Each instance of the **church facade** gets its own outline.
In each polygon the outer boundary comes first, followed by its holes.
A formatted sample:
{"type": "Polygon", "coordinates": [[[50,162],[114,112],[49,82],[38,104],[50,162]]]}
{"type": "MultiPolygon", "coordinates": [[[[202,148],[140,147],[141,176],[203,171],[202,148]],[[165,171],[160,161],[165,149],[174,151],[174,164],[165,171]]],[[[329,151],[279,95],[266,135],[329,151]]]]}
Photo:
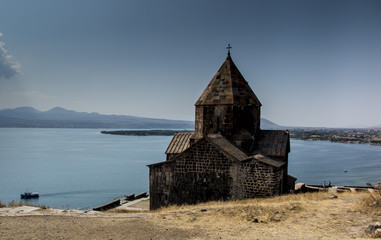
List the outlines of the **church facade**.
{"type": "Polygon", "coordinates": [[[214,200],[225,200],[275,196],[289,192],[296,179],[288,175],[288,154],[290,150],[289,132],[281,130],[260,130],[260,109],[262,105],[232,60],[229,51],[226,59],[195,104],[195,132],[181,132],[175,134],[166,151],[167,160],[149,166],[150,198],[150,209],[154,209],[175,204],[192,204],[214,200]]]}

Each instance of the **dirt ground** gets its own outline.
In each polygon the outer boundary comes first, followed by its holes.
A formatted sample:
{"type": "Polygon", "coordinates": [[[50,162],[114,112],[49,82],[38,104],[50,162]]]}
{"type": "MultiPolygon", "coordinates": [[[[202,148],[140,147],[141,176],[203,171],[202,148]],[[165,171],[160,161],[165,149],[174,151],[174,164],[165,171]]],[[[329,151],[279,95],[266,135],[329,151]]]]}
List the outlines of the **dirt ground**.
{"type": "Polygon", "coordinates": [[[362,211],[356,202],[365,195],[358,194],[346,194],[332,199],[327,195],[303,199],[293,198],[222,203],[217,202],[192,206],[175,207],[152,212],[148,214],[122,214],[112,213],[97,215],[72,214],[68,215],[36,215],[0,216],[0,239],[362,239],[367,238],[364,231],[367,226],[381,220],[381,214],[369,215],[362,211]]]}

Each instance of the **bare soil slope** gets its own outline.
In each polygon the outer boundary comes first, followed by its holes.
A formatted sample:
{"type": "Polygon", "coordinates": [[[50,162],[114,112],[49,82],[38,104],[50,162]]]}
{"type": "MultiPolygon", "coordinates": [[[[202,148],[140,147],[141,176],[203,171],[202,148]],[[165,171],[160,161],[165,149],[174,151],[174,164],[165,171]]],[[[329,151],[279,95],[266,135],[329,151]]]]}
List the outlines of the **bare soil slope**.
{"type": "Polygon", "coordinates": [[[368,238],[363,231],[367,226],[381,220],[381,216],[377,214],[370,214],[363,210],[358,201],[368,194],[338,194],[338,198],[330,198],[330,194],[326,193],[291,195],[267,199],[260,199],[226,202],[214,202],[192,206],[172,207],[155,211],[148,215],[132,215],[126,218],[126,214],[109,213],[99,216],[85,216],[81,215],[61,216],[32,216],[0,217],[0,239],[339,239],[368,238]]]}

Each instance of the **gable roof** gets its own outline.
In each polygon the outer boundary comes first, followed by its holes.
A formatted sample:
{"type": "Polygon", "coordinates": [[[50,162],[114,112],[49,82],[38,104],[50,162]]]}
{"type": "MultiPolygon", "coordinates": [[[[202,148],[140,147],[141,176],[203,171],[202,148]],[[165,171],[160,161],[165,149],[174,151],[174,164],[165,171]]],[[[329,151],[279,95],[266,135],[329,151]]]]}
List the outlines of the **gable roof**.
{"type": "MultiPolygon", "coordinates": [[[[253,152],[258,154],[258,153],[269,156],[283,157],[287,155],[290,150],[289,141],[289,135],[288,131],[278,130],[261,130],[259,134],[259,138],[257,141],[256,147],[253,152]]],[[[249,156],[242,150],[220,134],[209,134],[206,138],[228,154],[240,161],[246,160],[249,156]]],[[[179,154],[183,152],[190,147],[190,139],[195,132],[179,132],[174,135],[165,153],[166,154],[179,154]]]]}
{"type": "Polygon", "coordinates": [[[209,134],[206,138],[216,145],[222,150],[226,153],[238,160],[241,161],[243,161],[250,157],[249,156],[239,148],[237,147],[223,136],[219,134],[209,134]]]}
{"type": "Polygon", "coordinates": [[[194,132],[177,132],[179,133],[175,133],[165,153],[166,154],[177,154],[182,152],[190,146],[190,139],[194,132]]]}
{"type": "Polygon", "coordinates": [[[209,105],[232,104],[251,104],[261,106],[260,102],[242,75],[232,60],[229,53],[225,61],[215,75],[201,95],[195,105],[209,105]]]}
{"type": "Polygon", "coordinates": [[[278,130],[261,130],[259,134],[259,138],[257,141],[257,145],[254,152],[260,153],[264,155],[282,157],[284,157],[290,152],[289,133],[288,131],[278,130]]]}
{"type": "Polygon", "coordinates": [[[281,156],[275,151],[275,153],[273,152],[274,148],[276,150],[280,147],[281,151],[279,154],[282,154],[284,144],[286,144],[285,150],[289,149],[289,145],[287,148],[288,140],[288,131],[283,131],[265,130],[261,132],[261,143],[263,147],[259,147],[259,150],[273,154],[274,155],[264,156],[266,154],[262,153],[249,156],[242,150],[220,134],[210,134],[196,142],[194,145],[190,146],[190,139],[194,132],[184,132],[176,133],[170,143],[166,151],[166,154],[180,154],[174,158],[174,159],[149,165],[147,166],[152,167],[159,166],[163,164],[175,162],[177,158],[181,155],[185,154],[198,144],[204,144],[205,142],[201,141],[202,139],[210,143],[214,146],[220,151],[224,154],[229,156],[240,162],[251,161],[249,160],[255,159],[262,163],[278,168],[282,167],[287,163],[274,159],[272,159],[271,156],[281,156]],[[286,136],[286,139],[283,137],[286,136]]]}
{"type": "Polygon", "coordinates": [[[150,167],[157,167],[162,165],[174,163],[177,159],[190,151],[194,148],[199,144],[205,144],[206,141],[210,144],[223,154],[228,157],[232,157],[236,161],[243,161],[251,158],[249,156],[220,134],[210,134],[206,137],[199,139],[196,143],[191,146],[189,145],[189,141],[194,132],[190,132],[188,133],[176,133],[173,138],[165,154],[177,153],[178,155],[173,159],[161,162],[148,165],[146,166],[150,167]],[[168,149],[174,149],[169,151],[168,149]]]}
{"type": "Polygon", "coordinates": [[[285,165],[286,163],[282,161],[272,159],[267,157],[260,154],[256,154],[251,157],[257,160],[262,163],[273,166],[273,167],[278,168],[279,168],[285,165]]]}
{"type": "MultiPolygon", "coordinates": [[[[249,156],[244,152],[220,134],[209,134],[205,139],[222,150],[229,155],[235,158],[240,161],[246,160],[249,156]]],[[[195,132],[182,132],[180,133],[176,133],[172,139],[165,153],[166,154],[179,154],[183,152],[190,147],[190,139],[195,132]]]]}

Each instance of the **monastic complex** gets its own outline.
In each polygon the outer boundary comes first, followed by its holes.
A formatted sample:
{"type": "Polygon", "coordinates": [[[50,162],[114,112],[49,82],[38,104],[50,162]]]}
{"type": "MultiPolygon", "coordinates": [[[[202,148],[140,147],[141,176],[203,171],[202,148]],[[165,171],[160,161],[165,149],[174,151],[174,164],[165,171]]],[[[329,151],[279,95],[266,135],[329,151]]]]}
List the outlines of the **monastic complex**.
{"type": "Polygon", "coordinates": [[[260,130],[260,109],[262,105],[232,60],[229,47],[228,56],[195,104],[195,132],[183,132],[175,134],[166,151],[167,159],[163,162],[149,165],[150,191],[150,208],[155,209],[165,206],[176,204],[191,204],[213,200],[241,199],[273,196],[288,193],[293,186],[296,179],[288,175],[288,154],[290,150],[289,132],[281,130],[260,130]]]}

